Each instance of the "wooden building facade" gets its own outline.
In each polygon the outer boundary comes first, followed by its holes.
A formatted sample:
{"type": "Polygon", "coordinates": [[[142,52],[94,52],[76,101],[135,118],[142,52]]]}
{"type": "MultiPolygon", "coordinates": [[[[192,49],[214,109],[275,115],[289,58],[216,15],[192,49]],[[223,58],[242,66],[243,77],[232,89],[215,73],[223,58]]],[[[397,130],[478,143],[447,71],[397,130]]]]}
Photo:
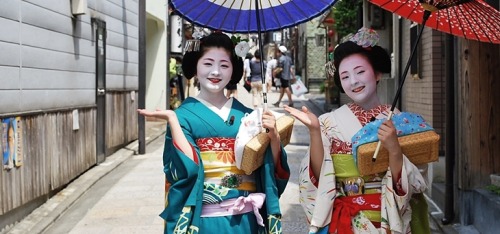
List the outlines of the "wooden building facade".
{"type": "Polygon", "coordinates": [[[0,105],[2,164],[0,171],[0,230],[18,221],[88,169],[104,161],[107,155],[138,138],[137,120],[138,76],[138,2],[134,0],[83,0],[79,1],[31,0],[4,0],[0,9],[0,105]]]}

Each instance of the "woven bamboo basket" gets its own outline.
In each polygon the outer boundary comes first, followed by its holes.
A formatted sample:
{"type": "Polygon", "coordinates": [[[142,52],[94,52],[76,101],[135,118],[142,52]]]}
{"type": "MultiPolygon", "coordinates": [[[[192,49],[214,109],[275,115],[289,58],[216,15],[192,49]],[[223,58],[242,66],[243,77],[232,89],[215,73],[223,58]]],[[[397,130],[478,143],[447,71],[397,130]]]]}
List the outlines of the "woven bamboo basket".
{"type": "MultiPolygon", "coordinates": [[[[427,131],[404,136],[398,138],[401,147],[403,152],[413,164],[417,165],[437,161],[438,159],[439,142],[440,136],[434,131],[427,131]]],[[[365,144],[358,147],[357,164],[360,175],[369,175],[387,171],[389,166],[389,152],[383,147],[381,147],[379,153],[375,162],[371,162],[378,142],[373,142],[371,143],[365,144]]]]}
{"type": "MultiPolygon", "coordinates": [[[[262,132],[250,140],[245,146],[243,153],[242,159],[241,168],[245,173],[249,175],[256,169],[262,165],[264,160],[264,153],[270,142],[269,138],[265,132],[262,132]]],[[[291,137],[293,128],[294,118],[286,115],[282,116],[276,120],[276,126],[280,136],[281,142],[285,147],[290,141],[291,137]]]]}

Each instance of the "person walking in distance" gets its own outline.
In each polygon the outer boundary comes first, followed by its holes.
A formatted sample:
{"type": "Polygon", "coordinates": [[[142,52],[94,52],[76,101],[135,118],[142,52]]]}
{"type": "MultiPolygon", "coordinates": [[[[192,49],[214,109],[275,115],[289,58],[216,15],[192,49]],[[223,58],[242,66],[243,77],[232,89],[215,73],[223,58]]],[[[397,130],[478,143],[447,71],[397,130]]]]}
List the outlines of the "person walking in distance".
{"type": "MultiPolygon", "coordinates": [[[[267,90],[268,92],[271,91],[272,85],[274,81],[272,81],[276,78],[272,75],[273,71],[277,66],[277,60],[272,57],[271,56],[268,62],[267,62],[265,78],[266,80],[267,90]]],[[[274,84],[277,86],[279,85],[274,84]]]]}
{"type": "Polygon", "coordinates": [[[279,105],[285,93],[287,94],[288,100],[288,106],[293,107],[293,102],[290,87],[290,82],[292,75],[291,71],[292,61],[290,57],[286,54],[287,50],[288,49],[284,46],[279,46],[277,53],[278,59],[278,63],[277,67],[281,68],[281,72],[274,74],[277,78],[280,78],[280,84],[281,82],[279,100],[272,104],[276,107],[279,107],[279,105]]]}
{"type": "Polygon", "coordinates": [[[252,90],[251,88],[253,108],[257,108],[261,103],[261,101],[263,97],[263,88],[262,77],[261,66],[265,66],[264,67],[265,70],[266,66],[265,62],[261,60],[260,51],[261,50],[256,50],[254,54],[254,58],[250,61],[250,66],[251,74],[250,79],[252,90]]]}

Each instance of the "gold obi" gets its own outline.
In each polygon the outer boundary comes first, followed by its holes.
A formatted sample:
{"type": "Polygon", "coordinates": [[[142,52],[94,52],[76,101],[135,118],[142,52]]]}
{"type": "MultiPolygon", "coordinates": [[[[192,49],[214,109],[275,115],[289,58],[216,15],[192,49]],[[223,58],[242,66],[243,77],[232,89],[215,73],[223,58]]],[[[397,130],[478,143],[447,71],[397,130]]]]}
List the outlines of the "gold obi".
{"type": "Polygon", "coordinates": [[[197,144],[200,149],[200,155],[203,162],[205,177],[205,182],[208,183],[220,185],[225,187],[254,192],[256,191],[256,187],[255,180],[253,175],[246,175],[244,171],[237,168],[235,163],[234,144],[234,138],[205,138],[197,140],[197,144]]]}
{"type": "MultiPolygon", "coordinates": [[[[333,162],[335,173],[337,191],[346,196],[352,196],[366,194],[370,194],[381,193],[380,182],[368,182],[371,181],[370,176],[361,177],[353,157],[351,154],[331,154],[333,162]]],[[[366,216],[370,221],[375,222],[381,222],[381,211],[364,210],[359,211],[366,216]]]]}

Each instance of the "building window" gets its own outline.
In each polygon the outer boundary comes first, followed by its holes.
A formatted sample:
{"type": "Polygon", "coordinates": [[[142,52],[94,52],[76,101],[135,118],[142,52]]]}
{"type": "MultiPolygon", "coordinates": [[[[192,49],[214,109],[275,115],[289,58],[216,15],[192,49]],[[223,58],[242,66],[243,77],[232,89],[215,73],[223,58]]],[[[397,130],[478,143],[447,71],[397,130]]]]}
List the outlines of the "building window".
{"type": "Polygon", "coordinates": [[[315,37],[315,42],[317,47],[324,47],[325,45],[325,35],[321,34],[316,34],[315,37]]]}
{"type": "MultiPolygon", "coordinates": [[[[410,74],[411,74],[413,78],[418,79],[420,78],[419,74],[420,60],[420,47],[418,44],[415,52],[411,61],[410,68],[410,74]]],[[[410,47],[411,45],[410,51],[412,50],[416,43],[418,43],[417,39],[418,35],[418,32],[421,26],[417,24],[412,24],[410,27],[410,47]]]]}

